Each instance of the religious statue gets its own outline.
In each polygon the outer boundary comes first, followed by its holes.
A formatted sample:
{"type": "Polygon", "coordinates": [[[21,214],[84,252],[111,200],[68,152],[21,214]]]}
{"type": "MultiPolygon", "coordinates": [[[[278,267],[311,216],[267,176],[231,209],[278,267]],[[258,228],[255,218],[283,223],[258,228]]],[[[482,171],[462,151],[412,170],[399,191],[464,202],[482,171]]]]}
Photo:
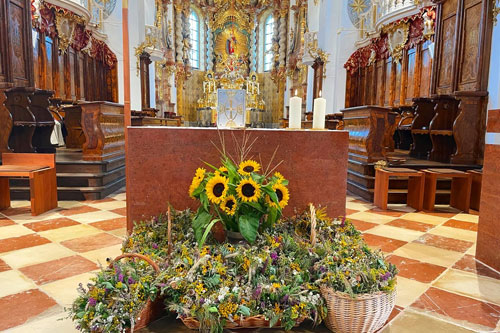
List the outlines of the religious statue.
{"type": "Polygon", "coordinates": [[[237,42],[237,40],[234,34],[234,31],[233,31],[228,39],[227,38],[226,45],[226,50],[227,54],[231,56],[232,55],[235,53],[235,49],[237,42]]]}

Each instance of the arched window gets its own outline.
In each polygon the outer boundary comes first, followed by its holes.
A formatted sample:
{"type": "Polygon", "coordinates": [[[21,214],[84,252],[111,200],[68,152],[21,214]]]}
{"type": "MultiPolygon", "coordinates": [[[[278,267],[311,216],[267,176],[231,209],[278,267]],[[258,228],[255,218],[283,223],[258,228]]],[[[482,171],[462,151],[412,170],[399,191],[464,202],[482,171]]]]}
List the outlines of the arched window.
{"type": "Polygon", "coordinates": [[[269,71],[272,69],[274,56],[272,51],[273,43],[274,26],[275,22],[272,13],[267,16],[264,22],[264,43],[263,47],[264,51],[264,56],[263,67],[264,71],[269,71]]]}
{"type": "Polygon", "coordinates": [[[191,47],[189,54],[190,61],[190,65],[192,68],[199,69],[200,67],[200,20],[198,14],[191,8],[189,19],[189,27],[190,31],[189,36],[191,47]]]}

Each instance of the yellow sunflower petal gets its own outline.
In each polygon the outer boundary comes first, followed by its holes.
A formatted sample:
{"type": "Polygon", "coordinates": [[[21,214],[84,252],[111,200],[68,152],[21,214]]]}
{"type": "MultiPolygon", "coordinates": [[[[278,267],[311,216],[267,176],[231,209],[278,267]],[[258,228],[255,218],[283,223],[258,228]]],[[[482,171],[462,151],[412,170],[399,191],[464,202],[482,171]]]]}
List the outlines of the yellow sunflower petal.
{"type": "Polygon", "coordinates": [[[223,200],[220,205],[220,207],[222,210],[222,211],[231,216],[232,216],[235,214],[237,207],[237,201],[234,195],[230,195],[223,199],[223,200]]]}
{"type": "Polygon", "coordinates": [[[219,175],[215,175],[208,180],[205,189],[208,198],[212,203],[218,204],[225,198],[228,188],[229,179],[223,176],[219,175]]]}
{"type": "Polygon", "coordinates": [[[244,202],[257,202],[261,196],[261,192],[260,185],[252,179],[248,178],[244,178],[246,179],[242,179],[236,189],[238,197],[244,202]]]}
{"type": "Polygon", "coordinates": [[[280,207],[283,208],[287,206],[290,197],[289,192],[287,187],[280,183],[275,183],[272,187],[276,194],[278,198],[278,202],[280,207]]]}
{"type": "Polygon", "coordinates": [[[240,163],[238,171],[241,175],[248,176],[253,172],[257,172],[259,171],[261,167],[260,164],[253,160],[247,160],[240,163]]]}

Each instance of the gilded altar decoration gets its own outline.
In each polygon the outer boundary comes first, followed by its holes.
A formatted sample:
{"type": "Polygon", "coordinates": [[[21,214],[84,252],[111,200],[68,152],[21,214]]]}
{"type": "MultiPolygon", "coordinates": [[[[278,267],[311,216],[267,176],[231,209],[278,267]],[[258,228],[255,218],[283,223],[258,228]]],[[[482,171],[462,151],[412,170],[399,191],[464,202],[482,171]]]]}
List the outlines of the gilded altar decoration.
{"type": "Polygon", "coordinates": [[[493,4],[492,5],[492,16],[494,25],[496,26],[498,20],[497,17],[499,13],[500,15],[500,0],[492,0],[493,4]]]}
{"type": "Polygon", "coordinates": [[[409,24],[403,22],[398,25],[392,25],[385,30],[388,36],[388,44],[390,52],[392,56],[393,60],[399,62],[402,57],[405,44],[408,40],[409,30],[409,24]]]}
{"type": "Polygon", "coordinates": [[[59,49],[62,53],[65,53],[68,47],[72,42],[73,35],[76,27],[76,22],[71,20],[70,18],[64,15],[57,11],[56,12],[56,26],[58,33],[59,41],[58,45],[59,49]]]}

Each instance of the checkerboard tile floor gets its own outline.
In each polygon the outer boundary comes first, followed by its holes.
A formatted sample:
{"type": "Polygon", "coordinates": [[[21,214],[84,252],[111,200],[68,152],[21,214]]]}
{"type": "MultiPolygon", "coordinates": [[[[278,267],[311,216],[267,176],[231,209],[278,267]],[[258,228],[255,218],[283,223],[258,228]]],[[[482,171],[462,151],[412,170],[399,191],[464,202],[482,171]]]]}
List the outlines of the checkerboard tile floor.
{"type": "MultiPolygon", "coordinates": [[[[346,214],[364,234],[365,239],[370,246],[381,249],[400,270],[396,306],[389,321],[380,332],[500,332],[500,274],[475,260],[475,247],[478,217],[478,213],[464,214],[445,206],[438,206],[435,212],[417,212],[403,205],[392,205],[385,211],[375,208],[372,204],[353,196],[348,196],[346,204],[346,214]]],[[[125,194],[121,191],[103,200],[78,202],[59,202],[59,208],[37,217],[30,216],[29,202],[21,201],[13,202],[12,208],[0,212],[0,331],[13,332],[76,332],[70,320],[57,320],[64,317],[64,307],[68,307],[76,296],[76,286],[81,282],[85,284],[106,258],[119,255],[122,240],[126,233],[125,194]]]]}

